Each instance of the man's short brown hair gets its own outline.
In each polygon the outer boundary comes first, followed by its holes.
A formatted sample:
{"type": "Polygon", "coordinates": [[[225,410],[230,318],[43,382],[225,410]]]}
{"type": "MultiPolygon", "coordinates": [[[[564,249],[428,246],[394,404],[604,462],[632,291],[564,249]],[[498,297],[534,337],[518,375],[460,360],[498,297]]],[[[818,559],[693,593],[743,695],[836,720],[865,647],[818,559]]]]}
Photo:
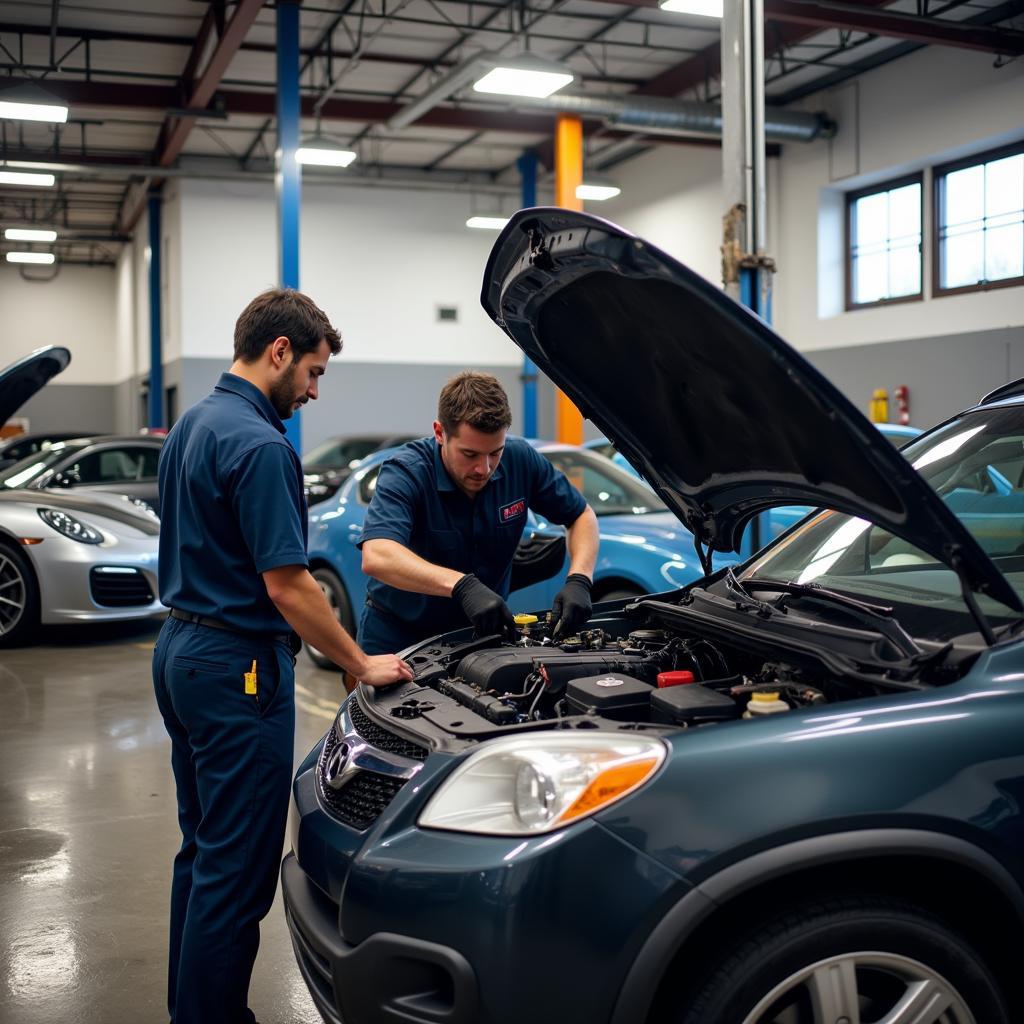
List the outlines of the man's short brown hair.
{"type": "Polygon", "coordinates": [[[438,420],[448,437],[456,433],[463,422],[481,432],[491,434],[508,428],[512,421],[507,395],[497,378],[490,374],[465,370],[448,381],[440,393],[438,408],[438,420]]]}
{"type": "Polygon", "coordinates": [[[236,321],[234,336],[234,359],[249,363],[255,362],[276,338],[283,336],[289,339],[295,360],[318,349],[322,340],[327,340],[332,354],[336,355],[341,351],[342,343],[339,333],[330,323],[325,313],[306,295],[296,290],[287,288],[267,289],[251,301],[236,321]]]}

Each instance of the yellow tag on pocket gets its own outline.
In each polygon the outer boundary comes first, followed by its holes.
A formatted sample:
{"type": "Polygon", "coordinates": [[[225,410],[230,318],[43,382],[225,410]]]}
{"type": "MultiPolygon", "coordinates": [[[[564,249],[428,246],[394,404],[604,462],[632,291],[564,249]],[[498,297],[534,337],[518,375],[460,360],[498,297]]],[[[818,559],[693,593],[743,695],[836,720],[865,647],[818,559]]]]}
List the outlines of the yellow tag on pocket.
{"type": "Polygon", "coordinates": [[[244,673],[244,681],[245,687],[244,691],[246,695],[257,695],[257,674],[256,669],[257,663],[254,658],[250,672],[244,673]]]}

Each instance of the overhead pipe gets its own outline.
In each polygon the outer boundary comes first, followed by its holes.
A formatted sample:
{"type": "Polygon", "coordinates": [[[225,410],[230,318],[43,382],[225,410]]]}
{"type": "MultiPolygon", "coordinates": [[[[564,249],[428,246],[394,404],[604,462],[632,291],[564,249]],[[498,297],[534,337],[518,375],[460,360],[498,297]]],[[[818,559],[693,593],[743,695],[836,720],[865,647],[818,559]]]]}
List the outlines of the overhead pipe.
{"type": "MultiPolygon", "coordinates": [[[[619,130],[666,136],[697,135],[722,137],[722,109],[720,104],[632,94],[622,95],[592,95],[557,93],[546,98],[516,97],[511,102],[517,108],[541,108],[555,112],[605,121],[608,127],[619,130]]],[[[466,59],[439,79],[428,90],[394,114],[384,125],[390,131],[407,127],[504,59],[500,54],[484,51],[466,59]]],[[[765,133],[768,140],[780,142],[809,142],[821,137],[832,137],[837,126],[823,114],[769,108],[766,112],[765,133]]]]}

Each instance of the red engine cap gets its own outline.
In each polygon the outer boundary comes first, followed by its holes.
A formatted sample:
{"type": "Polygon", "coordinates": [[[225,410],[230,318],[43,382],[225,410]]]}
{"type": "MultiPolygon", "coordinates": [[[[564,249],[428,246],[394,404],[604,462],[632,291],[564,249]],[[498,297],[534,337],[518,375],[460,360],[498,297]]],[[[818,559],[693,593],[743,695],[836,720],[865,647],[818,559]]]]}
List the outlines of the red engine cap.
{"type": "Polygon", "coordinates": [[[657,675],[657,684],[658,688],[663,688],[685,684],[691,684],[696,681],[694,673],[690,671],[683,670],[662,672],[657,675]]]}

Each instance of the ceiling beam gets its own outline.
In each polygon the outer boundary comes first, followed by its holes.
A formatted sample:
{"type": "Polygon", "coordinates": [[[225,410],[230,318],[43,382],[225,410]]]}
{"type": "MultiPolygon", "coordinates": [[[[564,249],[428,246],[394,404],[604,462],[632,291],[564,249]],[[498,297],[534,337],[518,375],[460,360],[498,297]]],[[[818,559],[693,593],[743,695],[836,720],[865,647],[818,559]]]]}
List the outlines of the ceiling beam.
{"type": "Polygon", "coordinates": [[[954,21],[885,10],[873,10],[849,3],[816,2],[812,0],[763,0],[766,19],[823,29],[840,28],[921,43],[979,50],[1009,56],[1024,55],[1024,32],[990,26],[975,26],[954,21]]]}
{"type": "MultiPolygon", "coordinates": [[[[215,29],[220,27],[216,15],[217,3],[211,3],[201,25],[193,48],[184,69],[181,84],[187,98],[184,105],[192,109],[203,109],[209,104],[223,76],[264,4],[265,0],[239,0],[229,21],[223,27],[216,44],[200,74],[195,78],[199,64],[215,29]]],[[[161,129],[153,164],[168,168],[177,159],[195,123],[195,117],[173,117],[168,114],[161,129]]],[[[149,185],[148,180],[139,186],[126,189],[123,214],[118,229],[128,233],[133,231],[145,207],[149,185]]]]}

